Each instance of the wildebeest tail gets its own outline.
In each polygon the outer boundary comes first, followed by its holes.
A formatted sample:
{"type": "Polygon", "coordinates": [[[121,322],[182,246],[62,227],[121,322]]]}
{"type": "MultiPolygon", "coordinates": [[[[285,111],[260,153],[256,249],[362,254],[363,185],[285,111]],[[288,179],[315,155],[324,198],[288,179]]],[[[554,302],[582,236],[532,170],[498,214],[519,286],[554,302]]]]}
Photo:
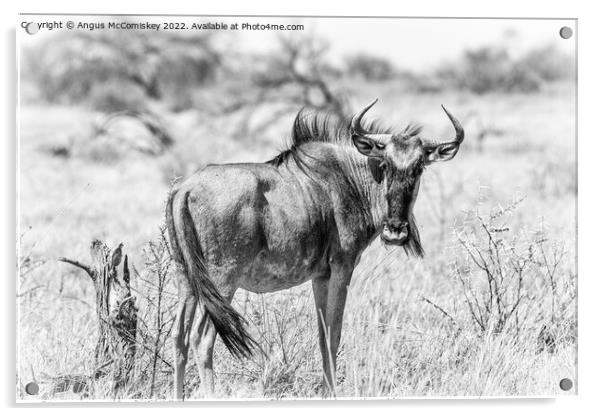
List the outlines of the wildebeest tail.
{"type": "Polygon", "coordinates": [[[239,358],[246,358],[252,355],[253,350],[257,345],[247,332],[245,327],[246,321],[230,304],[221,294],[209,277],[200,245],[197,233],[190,211],[188,202],[189,196],[189,191],[183,190],[173,190],[169,197],[166,209],[166,220],[174,258],[184,267],[186,277],[195,297],[204,306],[227,349],[235,356],[239,358]]]}

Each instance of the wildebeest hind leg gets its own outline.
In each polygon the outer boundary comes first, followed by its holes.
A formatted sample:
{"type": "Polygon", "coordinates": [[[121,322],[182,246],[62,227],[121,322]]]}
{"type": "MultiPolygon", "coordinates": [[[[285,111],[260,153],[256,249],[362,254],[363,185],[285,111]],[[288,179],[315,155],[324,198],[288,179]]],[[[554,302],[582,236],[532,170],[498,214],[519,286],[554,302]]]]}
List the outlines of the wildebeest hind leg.
{"type": "Polygon", "coordinates": [[[173,336],[174,342],[174,391],[176,400],[183,400],[184,396],[184,381],[185,369],[188,357],[189,341],[196,308],[198,301],[188,285],[182,284],[179,290],[179,295],[178,308],[173,336]]]}
{"type": "Polygon", "coordinates": [[[197,322],[193,336],[193,349],[194,353],[202,389],[205,396],[209,397],[213,396],[215,383],[214,381],[213,362],[213,355],[216,336],[216,332],[215,327],[209,316],[202,307],[200,319],[197,322]]]}

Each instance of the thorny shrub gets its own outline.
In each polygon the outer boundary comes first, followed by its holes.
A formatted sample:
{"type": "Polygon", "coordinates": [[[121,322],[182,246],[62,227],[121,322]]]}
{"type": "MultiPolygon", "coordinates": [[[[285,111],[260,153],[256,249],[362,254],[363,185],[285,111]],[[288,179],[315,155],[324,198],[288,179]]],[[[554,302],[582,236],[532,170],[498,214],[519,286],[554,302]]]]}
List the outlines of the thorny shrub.
{"type": "Polygon", "coordinates": [[[543,223],[535,230],[513,230],[510,219],[522,200],[521,198],[504,207],[500,207],[485,215],[476,210],[467,214],[463,224],[455,229],[459,252],[452,264],[452,281],[463,299],[463,311],[470,319],[464,320],[456,318],[439,308],[458,326],[457,322],[469,322],[478,335],[507,333],[512,335],[516,340],[524,334],[538,334],[537,341],[539,350],[554,351],[560,343],[574,341],[575,329],[571,322],[575,322],[576,277],[572,269],[567,269],[565,259],[569,254],[565,243],[549,241],[543,223]]]}

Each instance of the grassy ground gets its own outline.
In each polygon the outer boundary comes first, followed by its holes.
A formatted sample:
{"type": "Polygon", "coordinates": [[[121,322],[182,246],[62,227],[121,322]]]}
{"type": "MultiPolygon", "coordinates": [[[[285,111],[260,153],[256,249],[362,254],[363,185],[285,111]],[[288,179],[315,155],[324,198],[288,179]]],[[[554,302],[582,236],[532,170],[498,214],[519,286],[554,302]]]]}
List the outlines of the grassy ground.
{"type": "MultiPolygon", "coordinates": [[[[394,124],[417,121],[425,125],[424,135],[440,137],[453,134],[438,104],[444,103],[466,125],[466,143],[454,161],[429,168],[415,209],[427,254],[423,260],[408,259],[402,250],[384,248],[378,241],[367,250],[353,277],[346,310],[338,371],[340,397],[475,396],[564,394],[558,387],[560,378],[576,378],[575,223],[576,183],[574,91],[564,86],[533,95],[406,94],[392,85],[375,85],[355,99],[355,108],[376,96],[381,99],[374,112],[394,124]],[[483,329],[474,310],[480,306],[486,316],[489,292],[486,275],[472,260],[460,240],[486,254],[490,246],[478,216],[488,223],[490,212],[524,198],[515,208],[491,220],[491,228],[509,228],[494,235],[504,254],[499,262],[502,307],[508,307],[520,296],[517,308],[501,328],[495,326],[505,314],[493,307],[483,329]],[[496,128],[498,135],[486,138],[479,149],[477,135],[484,125],[496,128]],[[533,251],[520,285],[513,271],[516,263],[528,258],[533,251]],[[554,273],[546,266],[556,259],[554,273]],[[542,227],[548,239],[540,239],[542,227]]],[[[60,256],[87,259],[90,240],[98,237],[114,245],[122,241],[140,275],[134,282],[141,305],[152,304],[156,270],[144,247],[159,237],[169,180],[207,163],[267,160],[281,147],[293,118],[284,119],[259,138],[235,139],[220,129],[227,123],[202,119],[191,113],[164,115],[177,141],[175,149],[160,157],[145,156],[106,142],[90,142],[86,133],[97,115],[80,108],[37,106],[21,108],[21,125],[19,204],[21,273],[18,278],[18,399],[111,399],[107,383],[99,380],[87,394],[50,391],[50,378],[58,374],[90,374],[96,333],[92,286],[83,273],[55,260],[60,256]],[[28,396],[22,387],[33,379],[42,385],[40,396],[28,396]],[[68,147],[68,157],[60,152],[68,147]]],[[[239,292],[233,302],[248,318],[251,330],[269,356],[241,362],[230,357],[218,340],[216,360],[218,397],[320,397],[321,373],[310,283],[292,290],[263,296],[239,292]]],[[[135,379],[123,398],[171,398],[171,371],[166,363],[157,368],[154,382],[150,381],[147,355],[141,353],[135,379]]],[[[173,284],[169,280],[161,316],[168,323],[172,318],[173,284]]],[[[186,383],[189,397],[200,398],[194,365],[190,365],[186,383]]],[[[160,347],[159,353],[171,362],[171,343],[168,338],[160,347]]],[[[150,322],[157,313],[149,306],[144,315],[150,322]]]]}

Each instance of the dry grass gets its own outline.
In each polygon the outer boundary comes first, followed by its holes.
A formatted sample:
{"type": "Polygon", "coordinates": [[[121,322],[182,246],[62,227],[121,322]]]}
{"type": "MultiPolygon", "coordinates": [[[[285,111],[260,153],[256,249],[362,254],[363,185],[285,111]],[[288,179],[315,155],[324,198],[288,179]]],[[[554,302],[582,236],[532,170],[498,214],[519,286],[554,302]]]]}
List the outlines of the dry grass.
{"type": "MultiPolygon", "coordinates": [[[[474,133],[468,122],[466,145],[454,161],[428,169],[416,209],[427,254],[424,260],[408,259],[401,250],[384,248],[378,241],[368,249],[354,274],[346,310],[339,364],[338,397],[388,397],[458,395],[479,396],[560,394],[559,379],[576,377],[575,226],[576,193],[573,89],[565,87],[535,95],[408,95],[392,84],[373,85],[354,102],[356,107],[377,95],[381,99],[376,112],[390,122],[421,121],[428,136],[449,135],[450,129],[438,106],[442,102],[460,119],[471,112],[495,123],[502,135],[485,140],[481,153],[470,143],[474,133]],[[488,256],[491,241],[485,230],[504,229],[492,237],[503,255],[488,265],[504,271],[491,273],[504,294],[491,304],[490,318],[478,320],[477,306],[484,314],[489,304],[489,276],[469,255],[472,248],[488,256]],[[524,201],[490,221],[489,214],[523,196],[524,201]],[[525,262],[519,295],[515,262],[525,262]],[[504,325],[497,324],[506,313],[504,325]]],[[[55,261],[60,256],[84,258],[91,238],[124,243],[136,272],[134,281],[143,323],[135,381],[119,398],[162,399],[171,397],[171,342],[168,335],[173,318],[174,288],[160,235],[163,206],[170,179],[210,162],[262,161],[275,154],[290,126],[277,124],[263,141],[235,140],[220,134],[219,124],[197,118],[193,113],[165,114],[177,143],[171,153],[156,158],[136,153],[120,153],[108,163],[97,154],[114,150],[97,148],[93,158],[84,152],[64,156],[47,150],[58,144],[86,148],[85,135],[96,115],[74,108],[26,107],[21,112],[21,166],[20,177],[21,271],[18,283],[18,399],[113,399],[109,382],[97,380],[87,393],[54,393],[48,390],[50,377],[60,374],[90,374],[96,333],[91,286],[82,273],[55,261]],[[22,386],[33,379],[42,384],[40,396],[27,396],[22,386]]],[[[321,380],[316,323],[310,284],[267,296],[238,292],[233,304],[248,317],[252,332],[268,355],[241,362],[229,357],[219,340],[216,353],[217,393],[218,397],[319,397],[321,380]]],[[[200,398],[195,365],[189,365],[186,386],[190,398],[200,398]]]]}

